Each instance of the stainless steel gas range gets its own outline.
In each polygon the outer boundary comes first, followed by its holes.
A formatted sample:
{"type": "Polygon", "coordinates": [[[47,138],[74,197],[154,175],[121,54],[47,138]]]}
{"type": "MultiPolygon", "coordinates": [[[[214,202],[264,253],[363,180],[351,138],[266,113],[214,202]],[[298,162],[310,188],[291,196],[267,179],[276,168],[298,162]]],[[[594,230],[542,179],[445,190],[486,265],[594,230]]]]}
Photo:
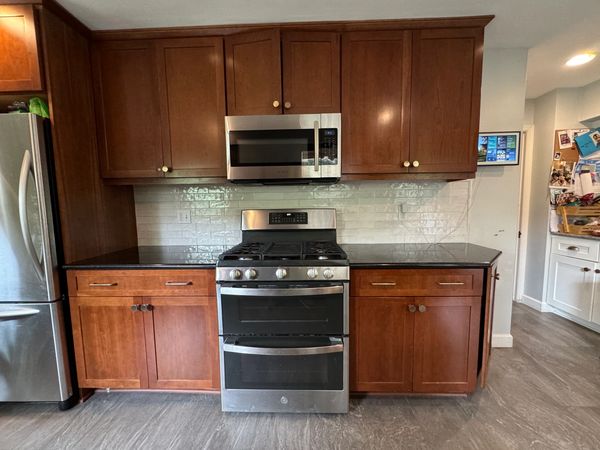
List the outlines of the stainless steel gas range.
{"type": "Polygon", "coordinates": [[[348,356],[349,265],[346,254],[336,243],[336,222],[334,209],[242,210],[242,243],[220,255],[217,265],[217,286],[219,321],[222,411],[344,413],[348,411],[348,356]]]}

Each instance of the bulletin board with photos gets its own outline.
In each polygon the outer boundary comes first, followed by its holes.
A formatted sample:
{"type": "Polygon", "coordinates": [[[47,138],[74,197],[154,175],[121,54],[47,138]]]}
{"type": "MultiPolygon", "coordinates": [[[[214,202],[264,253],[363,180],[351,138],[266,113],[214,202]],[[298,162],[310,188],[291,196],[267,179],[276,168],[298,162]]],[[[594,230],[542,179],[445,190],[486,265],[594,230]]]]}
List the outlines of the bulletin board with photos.
{"type": "Polygon", "coordinates": [[[549,179],[549,183],[551,210],[551,219],[550,223],[551,231],[579,235],[600,236],[600,129],[571,129],[569,130],[557,130],[555,140],[553,161],[549,179]]]}

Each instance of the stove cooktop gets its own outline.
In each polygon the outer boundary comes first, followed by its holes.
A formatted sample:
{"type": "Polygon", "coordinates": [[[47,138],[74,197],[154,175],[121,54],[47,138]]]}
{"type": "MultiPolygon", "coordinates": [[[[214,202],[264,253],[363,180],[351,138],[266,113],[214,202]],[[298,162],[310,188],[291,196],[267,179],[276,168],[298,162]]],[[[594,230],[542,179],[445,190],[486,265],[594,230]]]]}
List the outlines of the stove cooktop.
{"type": "Polygon", "coordinates": [[[252,261],[254,265],[265,265],[279,262],[294,261],[304,261],[311,265],[318,261],[325,262],[347,260],[347,255],[335,241],[285,241],[283,242],[244,242],[239,244],[223,253],[219,257],[219,261],[233,261],[237,262],[252,261]]]}

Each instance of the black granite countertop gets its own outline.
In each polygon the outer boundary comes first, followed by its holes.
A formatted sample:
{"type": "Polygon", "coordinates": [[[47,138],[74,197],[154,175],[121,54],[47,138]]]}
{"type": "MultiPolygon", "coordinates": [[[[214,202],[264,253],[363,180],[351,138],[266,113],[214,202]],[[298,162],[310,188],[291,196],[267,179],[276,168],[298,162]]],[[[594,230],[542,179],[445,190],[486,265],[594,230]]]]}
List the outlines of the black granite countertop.
{"type": "Polygon", "coordinates": [[[351,267],[468,267],[473,268],[488,267],[500,257],[501,251],[473,244],[465,243],[419,244],[395,244],[340,244],[348,255],[351,267]]]}
{"type": "MultiPolygon", "coordinates": [[[[472,244],[462,243],[447,243],[443,244],[340,244],[347,253],[352,267],[488,267],[501,255],[500,251],[472,244]]],[[[136,269],[203,268],[207,269],[214,268],[219,254],[225,250],[225,246],[141,246],[65,265],[65,269],[136,269]]]]}

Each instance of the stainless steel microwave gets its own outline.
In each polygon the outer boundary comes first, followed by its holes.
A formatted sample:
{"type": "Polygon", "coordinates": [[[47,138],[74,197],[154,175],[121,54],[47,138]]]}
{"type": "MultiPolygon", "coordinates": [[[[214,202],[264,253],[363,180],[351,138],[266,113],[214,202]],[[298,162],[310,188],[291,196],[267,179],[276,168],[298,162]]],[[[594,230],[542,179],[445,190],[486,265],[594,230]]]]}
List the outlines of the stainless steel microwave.
{"type": "Polygon", "coordinates": [[[229,116],[225,118],[227,160],[227,176],[229,181],[241,183],[254,183],[335,182],[341,177],[341,113],[326,114],[275,115],[253,116],[229,116]]]}

